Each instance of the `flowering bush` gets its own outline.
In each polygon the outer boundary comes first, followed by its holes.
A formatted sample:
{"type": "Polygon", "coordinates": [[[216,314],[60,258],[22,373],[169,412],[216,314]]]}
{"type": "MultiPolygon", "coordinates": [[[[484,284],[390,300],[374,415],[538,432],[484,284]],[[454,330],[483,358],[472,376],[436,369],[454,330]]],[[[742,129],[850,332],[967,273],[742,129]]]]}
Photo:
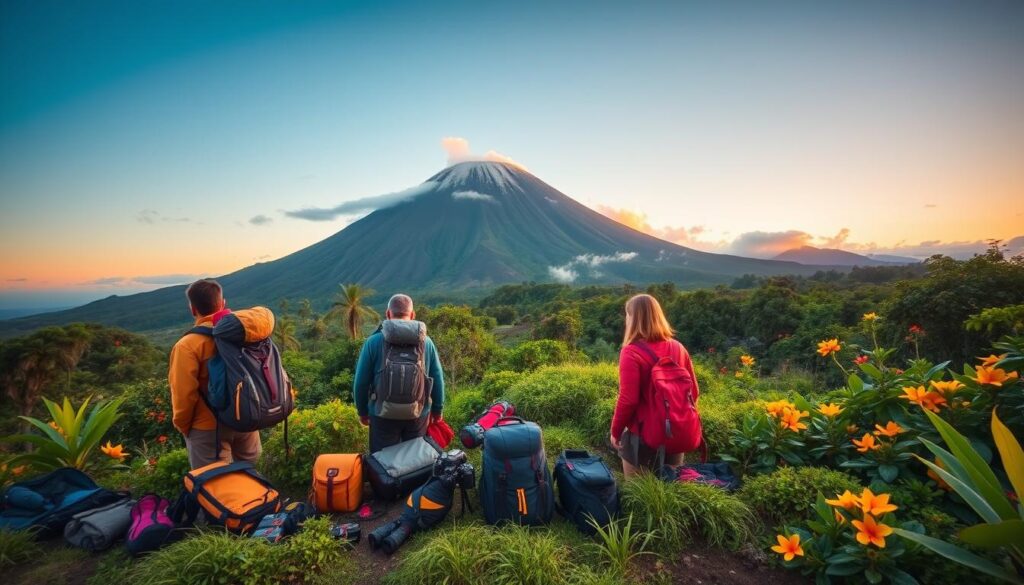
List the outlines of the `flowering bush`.
{"type": "Polygon", "coordinates": [[[170,443],[169,447],[183,447],[184,443],[179,432],[173,427],[169,388],[166,379],[149,379],[124,386],[124,390],[120,397],[123,401],[121,408],[122,415],[111,429],[111,435],[125,444],[135,446],[140,445],[144,442],[155,443],[159,437],[164,436],[170,443]]]}

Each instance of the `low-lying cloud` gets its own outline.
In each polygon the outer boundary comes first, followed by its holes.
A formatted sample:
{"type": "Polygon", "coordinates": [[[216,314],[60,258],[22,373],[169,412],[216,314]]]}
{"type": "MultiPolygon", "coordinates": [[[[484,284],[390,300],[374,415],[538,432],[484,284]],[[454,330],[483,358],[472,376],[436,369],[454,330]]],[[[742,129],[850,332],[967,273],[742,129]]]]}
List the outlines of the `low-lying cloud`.
{"type": "Polygon", "coordinates": [[[331,208],[317,208],[313,207],[296,210],[287,210],[283,213],[289,217],[311,221],[330,221],[342,216],[353,216],[393,206],[432,191],[436,186],[434,182],[429,181],[402,191],[348,201],[331,208]]]}
{"type": "Polygon", "coordinates": [[[452,198],[456,200],[467,200],[478,201],[495,202],[496,200],[494,196],[474,191],[456,191],[452,193],[452,198]]]}
{"type": "Polygon", "coordinates": [[[618,252],[610,255],[602,255],[588,254],[578,255],[564,265],[548,267],[549,275],[558,282],[565,283],[571,283],[578,279],[582,273],[597,278],[602,273],[596,269],[605,264],[627,262],[637,257],[637,252],[618,252]]]}
{"type": "Polygon", "coordinates": [[[171,222],[184,223],[194,221],[190,218],[186,217],[172,217],[166,216],[156,210],[147,208],[147,209],[140,210],[136,216],[136,220],[141,223],[151,224],[171,222]]]}
{"type": "Polygon", "coordinates": [[[441,139],[441,145],[447,155],[447,161],[448,165],[471,161],[484,161],[499,162],[506,163],[527,170],[525,166],[508,156],[494,150],[489,150],[482,155],[472,153],[468,140],[462,137],[448,136],[441,139]]]}
{"type": "Polygon", "coordinates": [[[249,223],[253,225],[260,226],[266,225],[272,223],[273,219],[268,216],[260,214],[249,219],[249,223]]]}
{"type": "Polygon", "coordinates": [[[182,274],[149,275],[128,277],[119,276],[98,278],[81,283],[82,285],[91,286],[114,286],[161,285],[171,285],[188,283],[204,277],[204,275],[194,274],[182,274]]]}

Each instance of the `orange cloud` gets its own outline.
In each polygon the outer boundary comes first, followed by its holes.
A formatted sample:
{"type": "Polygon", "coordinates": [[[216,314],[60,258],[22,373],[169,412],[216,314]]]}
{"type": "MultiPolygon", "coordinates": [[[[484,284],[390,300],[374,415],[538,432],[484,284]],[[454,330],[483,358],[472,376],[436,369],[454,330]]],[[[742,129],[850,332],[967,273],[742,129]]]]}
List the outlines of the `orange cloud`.
{"type": "Polygon", "coordinates": [[[472,153],[468,140],[462,137],[448,136],[441,139],[441,145],[447,154],[447,161],[449,165],[470,161],[488,161],[505,163],[515,166],[524,170],[529,170],[525,166],[506,155],[493,150],[488,150],[484,155],[476,155],[472,153]]]}
{"type": "Polygon", "coordinates": [[[651,225],[646,214],[635,210],[598,205],[595,210],[607,217],[638,231],[648,234],[667,241],[708,251],[714,250],[722,246],[724,242],[717,243],[699,240],[698,236],[705,231],[704,226],[696,226],[688,228],[668,226],[661,228],[657,228],[651,225]]]}

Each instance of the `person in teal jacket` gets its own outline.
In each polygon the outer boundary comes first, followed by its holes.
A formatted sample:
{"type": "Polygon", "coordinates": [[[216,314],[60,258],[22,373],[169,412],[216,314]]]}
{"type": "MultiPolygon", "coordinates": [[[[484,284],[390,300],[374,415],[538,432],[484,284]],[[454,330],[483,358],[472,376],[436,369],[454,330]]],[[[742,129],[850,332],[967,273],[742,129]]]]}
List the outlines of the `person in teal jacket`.
{"type": "MultiPolygon", "coordinates": [[[[444,404],[444,381],[442,367],[433,341],[427,335],[424,346],[424,366],[428,377],[432,379],[432,388],[428,402],[418,420],[394,420],[378,417],[370,397],[379,382],[384,341],[382,332],[379,328],[363,344],[356,367],[353,386],[353,398],[362,424],[369,427],[370,452],[375,452],[388,446],[426,435],[429,424],[441,421],[444,404]]],[[[386,313],[386,319],[415,320],[415,315],[412,299],[408,295],[396,294],[390,299],[386,313]]]]}

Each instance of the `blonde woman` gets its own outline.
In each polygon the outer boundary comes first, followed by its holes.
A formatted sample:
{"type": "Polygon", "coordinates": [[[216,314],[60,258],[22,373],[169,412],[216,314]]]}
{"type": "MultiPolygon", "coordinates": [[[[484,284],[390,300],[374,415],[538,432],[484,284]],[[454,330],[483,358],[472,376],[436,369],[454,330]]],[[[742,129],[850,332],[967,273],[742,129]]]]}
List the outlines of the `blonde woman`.
{"type": "Polygon", "coordinates": [[[690,356],[685,347],[673,338],[673,332],[658,301],[650,295],[640,294],[629,299],[625,306],[625,332],[619,362],[620,390],[611,426],[610,440],[621,458],[625,476],[630,477],[642,470],[655,470],[659,461],[659,447],[665,447],[664,464],[680,465],[683,452],[695,449],[701,442],[701,433],[695,407],[699,391],[690,356]],[[663,405],[651,404],[654,393],[651,380],[656,363],[668,368],[667,385],[660,386],[660,391],[667,394],[663,405]],[[669,427],[676,430],[670,439],[662,438],[657,445],[645,444],[644,437],[663,436],[661,429],[669,427]],[[697,420],[695,429],[690,419],[697,420]]]}

